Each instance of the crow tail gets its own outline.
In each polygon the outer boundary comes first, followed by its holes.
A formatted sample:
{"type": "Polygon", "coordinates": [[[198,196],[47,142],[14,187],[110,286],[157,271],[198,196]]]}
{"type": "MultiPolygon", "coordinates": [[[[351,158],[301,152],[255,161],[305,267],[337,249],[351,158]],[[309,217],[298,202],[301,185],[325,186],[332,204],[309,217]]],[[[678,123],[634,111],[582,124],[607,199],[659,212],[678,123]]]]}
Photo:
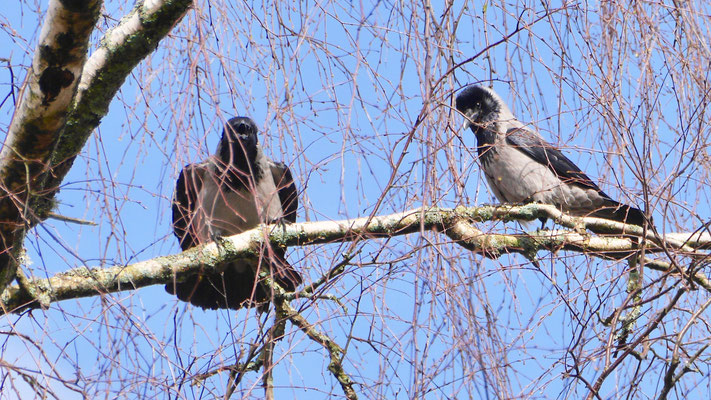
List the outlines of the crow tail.
{"type": "Polygon", "coordinates": [[[609,219],[633,225],[642,226],[647,218],[643,212],[637,208],[624,204],[612,201],[609,204],[591,214],[592,216],[609,219]]]}

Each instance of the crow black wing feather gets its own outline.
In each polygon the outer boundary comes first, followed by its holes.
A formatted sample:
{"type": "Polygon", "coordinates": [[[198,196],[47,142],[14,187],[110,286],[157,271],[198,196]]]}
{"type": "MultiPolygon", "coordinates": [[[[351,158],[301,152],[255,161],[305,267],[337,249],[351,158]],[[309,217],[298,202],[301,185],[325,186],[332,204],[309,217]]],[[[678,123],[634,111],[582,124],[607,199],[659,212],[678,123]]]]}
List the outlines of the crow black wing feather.
{"type": "MultiPolygon", "coordinates": [[[[290,223],[296,222],[296,217],[298,206],[298,191],[291,172],[287,165],[281,162],[270,161],[270,169],[275,186],[277,190],[282,209],[282,219],[290,223]]],[[[294,291],[298,285],[302,284],[302,278],[300,274],[289,265],[285,258],[285,249],[272,246],[271,250],[273,254],[271,270],[278,282],[289,291],[294,291]]]]}
{"type": "Polygon", "coordinates": [[[283,219],[289,222],[294,223],[296,220],[296,215],[298,207],[298,195],[296,186],[289,168],[284,163],[278,162],[271,162],[270,165],[271,171],[275,186],[277,188],[280,201],[282,207],[283,219]]]}
{"type": "Polygon", "coordinates": [[[192,226],[193,218],[197,207],[198,195],[202,187],[203,181],[207,167],[207,163],[187,164],[181,171],[177,181],[173,200],[172,209],[173,230],[175,235],[178,239],[182,250],[186,250],[196,245],[198,241],[195,230],[192,226]]]}
{"type": "Polygon", "coordinates": [[[605,193],[584,173],[558,149],[546,142],[536,134],[524,128],[514,128],[507,131],[506,142],[515,147],[539,163],[546,166],[553,171],[564,184],[570,184],[594,190],[604,199],[605,205],[595,210],[591,210],[591,215],[637,225],[643,225],[645,218],[642,211],[634,207],[614,201],[605,193]]]}
{"type": "Polygon", "coordinates": [[[546,142],[536,134],[524,128],[514,128],[508,130],[506,134],[506,142],[526,154],[540,164],[545,165],[550,169],[565,183],[578,185],[587,188],[596,190],[602,196],[611,200],[596,184],[559,150],[550,144],[546,142]]]}

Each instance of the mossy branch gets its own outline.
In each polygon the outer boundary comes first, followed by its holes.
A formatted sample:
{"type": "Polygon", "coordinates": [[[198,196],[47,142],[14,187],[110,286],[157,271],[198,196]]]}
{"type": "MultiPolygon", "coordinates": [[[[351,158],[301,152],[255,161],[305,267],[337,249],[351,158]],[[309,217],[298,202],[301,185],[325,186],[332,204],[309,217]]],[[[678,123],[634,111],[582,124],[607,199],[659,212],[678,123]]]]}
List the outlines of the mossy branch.
{"type": "MultiPolygon", "coordinates": [[[[521,206],[499,206],[459,207],[454,209],[424,208],[377,217],[346,220],[297,223],[285,226],[277,225],[262,226],[240,234],[224,238],[219,247],[212,242],[175,255],[163,256],[133,264],[102,268],[78,267],[46,279],[28,280],[30,284],[51,302],[134,289],[150,285],[170,283],[183,276],[193,274],[222,262],[240,258],[258,258],[265,243],[286,247],[391,237],[425,231],[443,232],[456,243],[492,259],[506,253],[519,253],[531,258],[540,250],[558,251],[563,250],[575,251],[602,258],[621,258],[635,253],[638,247],[637,241],[627,236],[596,236],[580,231],[581,227],[605,224],[612,230],[631,232],[636,229],[641,233],[641,228],[595,218],[579,218],[559,214],[557,221],[577,227],[577,231],[536,231],[520,234],[484,233],[474,225],[473,221],[524,219],[534,219],[558,210],[548,205],[533,204],[521,206]]],[[[39,308],[39,303],[16,285],[8,287],[0,298],[2,313],[17,312],[27,308],[39,308]]],[[[675,234],[674,243],[680,247],[692,249],[708,247],[711,242],[711,234],[675,234]]],[[[645,260],[647,268],[668,271],[673,266],[660,260],[645,260]]],[[[711,292],[711,285],[701,273],[693,273],[690,279],[711,292]]],[[[666,251],[660,246],[650,242],[645,249],[647,254],[666,251]]],[[[664,242],[664,238],[655,238],[656,242],[664,242]]]]}
{"type": "Polygon", "coordinates": [[[49,6],[38,48],[18,107],[0,155],[0,236],[0,291],[15,277],[18,256],[27,231],[50,215],[60,185],[91,134],[108,111],[109,104],[134,67],[155,50],[159,43],[182,18],[192,4],[192,0],[160,0],[148,2],[138,1],[134,9],[101,39],[101,44],[87,60],[86,56],[90,37],[101,10],[102,1],[71,2],[52,0],[49,6]]]}
{"type": "Polygon", "coordinates": [[[22,93],[0,151],[0,291],[15,278],[18,257],[27,226],[32,223],[34,211],[27,207],[32,198],[41,192],[40,177],[45,174],[65,123],[85,65],[89,39],[99,15],[102,4],[100,0],[92,0],[80,2],[67,2],[53,0],[49,2],[33,60],[22,88],[22,93]]]}

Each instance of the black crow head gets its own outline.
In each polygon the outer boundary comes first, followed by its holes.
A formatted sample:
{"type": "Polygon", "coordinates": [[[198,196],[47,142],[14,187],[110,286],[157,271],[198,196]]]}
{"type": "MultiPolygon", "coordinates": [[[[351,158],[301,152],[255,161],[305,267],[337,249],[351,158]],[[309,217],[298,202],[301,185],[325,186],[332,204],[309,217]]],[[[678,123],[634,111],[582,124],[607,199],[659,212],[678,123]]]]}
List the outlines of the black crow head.
{"type": "Polygon", "coordinates": [[[466,88],[457,96],[455,101],[457,110],[461,112],[467,119],[466,126],[474,128],[474,125],[485,124],[489,122],[498,120],[502,111],[503,103],[497,94],[491,89],[480,86],[473,85],[466,88]]]}
{"type": "Polygon", "coordinates": [[[258,134],[258,129],[255,123],[251,118],[245,117],[234,117],[229,120],[224,127],[223,138],[226,136],[230,142],[239,142],[248,147],[255,147],[258,143],[257,132],[258,134]]]}
{"type": "Polygon", "coordinates": [[[217,154],[220,160],[227,165],[243,167],[253,162],[256,158],[258,145],[258,129],[253,120],[247,117],[233,117],[225,124],[221,139],[218,145],[217,154]]]}

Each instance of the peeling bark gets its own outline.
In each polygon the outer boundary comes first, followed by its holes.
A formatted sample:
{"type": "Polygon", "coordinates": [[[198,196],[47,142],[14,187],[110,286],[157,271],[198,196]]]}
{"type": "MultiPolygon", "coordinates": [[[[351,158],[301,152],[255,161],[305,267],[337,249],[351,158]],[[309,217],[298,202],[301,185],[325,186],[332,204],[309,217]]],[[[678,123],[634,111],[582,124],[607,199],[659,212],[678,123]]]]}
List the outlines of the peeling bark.
{"type": "Polygon", "coordinates": [[[71,1],[52,0],[50,4],[35,59],[19,106],[10,128],[10,132],[0,155],[0,266],[0,292],[12,281],[16,272],[16,258],[28,229],[45,219],[51,211],[61,183],[93,131],[107,113],[110,102],[134,67],[157,48],[158,44],[183,17],[192,4],[192,0],[174,0],[139,2],[131,12],[113,29],[102,38],[101,45],[85,63],[89,36],[98,18],[101,4],[99,0],[71,1]]]}
{"type": "Polygon", "coordinates": [[[50,160],[69,112],[85,64],[90,35],[98,19],[102,1],[96,0],[67,2],[52,0],[49,4],[32,65],[25,81],[19,103],[0,154],[0,289],[4,288],[15,276],[16,268],[14,260],[22,244],[26,228],[34,223],[34,210],[26,206],[29,199],[43,190],[38,183],[50,164],[50,160]]]}

